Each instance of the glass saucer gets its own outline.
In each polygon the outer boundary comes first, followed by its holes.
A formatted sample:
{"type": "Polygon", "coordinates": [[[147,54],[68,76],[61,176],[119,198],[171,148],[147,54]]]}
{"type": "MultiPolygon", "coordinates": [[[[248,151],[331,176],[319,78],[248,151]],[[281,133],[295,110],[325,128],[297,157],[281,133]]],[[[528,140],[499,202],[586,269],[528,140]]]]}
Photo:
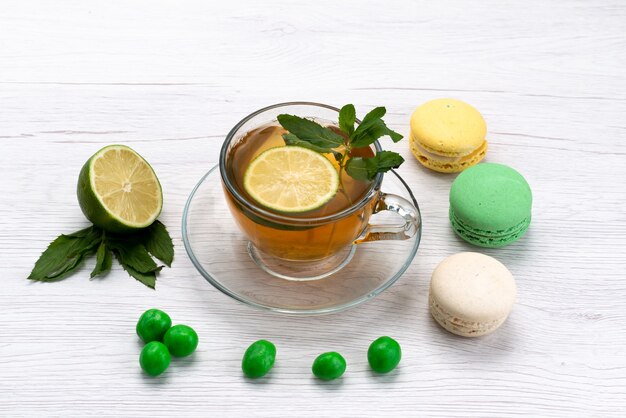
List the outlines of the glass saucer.
{"type": "MultiPolygon", "coordinates": [[[[232,218],[225,199],[218,166],[215,166],[202,177],[189,196],[183,213],[182,226],[183,242],[191,261],[203,277],[216,288],[227,295],[250,306],[281,313],[300,315],[322,314],[341,311],[360,304],[379,294],[390,286],[406,271],[416,254],[421,236],[421,226],[413,238],[401,241],[376,241],[355,245],[352,258],[344,267],[321,279],[306,281],[294,281],[276,277],[261,269],[251,257],[248,248],[248,241],[240,231],[232,218]]],[[[394,170],[385,175],[382,186],[384,192],[398,195],[412,202],[419,211],[418,205],[409,187],[394,170]]],[[[369,218],[371,223],[405,223],[399,216],[388,212],[382,212],[369,218]]]]}

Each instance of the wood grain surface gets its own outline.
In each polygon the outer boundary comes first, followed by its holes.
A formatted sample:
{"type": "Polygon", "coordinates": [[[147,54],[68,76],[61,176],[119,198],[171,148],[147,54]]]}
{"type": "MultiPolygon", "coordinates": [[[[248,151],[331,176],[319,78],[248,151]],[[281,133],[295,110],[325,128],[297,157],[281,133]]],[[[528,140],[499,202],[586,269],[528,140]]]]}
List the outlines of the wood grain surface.
{"type": "Polygon", "coordinates": [[[622,1],[358,1],[105,1],[18,1],[3,1],[0,14],[0,416],[315,416],[560,416],[626,416],[626,4],[622,1]],[[257,311],[231,300],[209,285],[194,269],[181,243],[180,221],[185,200],[198,179],[216,163],[221,142],[231,127],[245,115],[266,105],[292,100],[318,101],[338,106],[352,101],[360,114],[377,105],[386,105],[389,125],[406,135],[410,113],[418,104],[436,97],[454,97],[473,103],[486,117],[490,148],[486,161],[510,164],[525,175],[534,191],[533,222],[526,237],[504,249],[483,251],[505,263],[517,279],[519,299],[509,320],[497,333],[480,339],[465,339],[446,333],[428,316],[427,293],[431,271],[446,255],[476,249],[454,237],[447,219],[448,191],[454,176],[428,172],[411,157],[406,140],[390,147],[408,159],[398,172],[409,181],[421,206],[424,225],[422,242],[413,265],[395,285],[372,301],[343,313],[320,317],[292,318],[257,311]],[[162,182],[165,199],[162,219],[174,236],[176,255],[174,265],[160,274],[156,292],[146,288],[117,267],[105,278],[88,281],[90,262],[78,273],[59,283],[32,283],[25,280],[39,254],[55,236],[87,226],[75,198],[76,177],[84,161],[99,148],[110,143],[129,144],[151,162],[162,182]],[[179,323],[193,325],[200,335],[201,345],[192,357],[178,361],[160,378],[147,378],[138,367],[140,345],[133,329],[138,316],[149,307],[163,308],[179,323]],[[268,378],[249,382],[240,371],[241,355],[249,343],[262,337],[278,346],[277,365],[268,378]],[[401,367],[387,376],[376,376],[368,370],[365,352],[369,343],[381,335],[394,336],[404,347],[401,367]],[[349,368],[342,380],[324,384],[311,377],[310,368],[315,355],[332,349],[344,353],[349,368]]]}

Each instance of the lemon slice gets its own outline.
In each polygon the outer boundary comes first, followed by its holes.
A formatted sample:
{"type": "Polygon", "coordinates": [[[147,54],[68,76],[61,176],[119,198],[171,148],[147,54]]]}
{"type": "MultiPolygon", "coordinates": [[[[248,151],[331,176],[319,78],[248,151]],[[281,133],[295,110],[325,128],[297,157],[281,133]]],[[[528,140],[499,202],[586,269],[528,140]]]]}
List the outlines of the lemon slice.
{"type": "Polygon", "coordinates": [[[264,206],[280,212],[294,213],[311,211],[320,208],[334,197],[339,187],[339,179],[338,172],[330,161],[322,155],[314,151],[299,146],[283,146],[268,149],[255,158],[248,167],[244,175],[244,188],[249,195],[259,203],[264,206]]]}
{"type": "Polygon", "coordinates": [[[157,177],[151,166],[142,157],[129,147],[121,145],[111,145],[102,149],[92,156],[85,164],[80,172],[77,192],[80,206],[87,218],[96,225],[108,231],[115,232],[127,232],[147,227],[153,223],[160,214],[162,207],[162,190],[157,177]]]}

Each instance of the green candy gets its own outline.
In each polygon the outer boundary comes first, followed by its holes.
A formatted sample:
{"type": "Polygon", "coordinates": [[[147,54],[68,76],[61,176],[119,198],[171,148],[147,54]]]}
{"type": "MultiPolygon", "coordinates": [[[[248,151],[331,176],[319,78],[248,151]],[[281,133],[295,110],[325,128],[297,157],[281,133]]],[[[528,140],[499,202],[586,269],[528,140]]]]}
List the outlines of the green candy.
{"type": "Polygon", "coordinates": [[[387,336],[382,336],[371,343],[367,355],[370,366],[375,372],[382,373],[387,373],[394,369],[399,363],[401,359],[401,347],[397,341],[387,336]]]}
{"type": "Polygon", "coordinates": [[[149,309],[142,314],[136,326],[136,331],[139,337],[146,343],[154,341],[162,341],[163,338],[166,332],[171,326],[172,322],[168,314],[158,309],[149,309]]]}
{"type": "Polygon", "coordinates": [[[189,355],[194,352],[198,345],[198,335],[192,328],[186,325],[175,325],[167,330],[164,336],[163,341],[173,356],[178,357],[184,357],[189,355]]]}
{"type": "Polygon", "coordinates": [[[242,361],[242,369],[245,375],[251,378],[258,378],[267,374],[273,366],[275,361],[276,351],[275,345],[268,341],[264,340],[258,340],[250,345],[244,354],[242,361]]]}
{"type": "Polygon", "coordinates": [[[328,352],[320,355],[316,358],[313,364],[312,369],[313,374],[318,378],[324,380],[333,380],[342,376],[346,369],[346,361],[338,352],[328,352]]]}
{"type": "Polygon", "coordinates": [[[164,372],[169,366],[171,359],[170,353],[167,348],[163,343],[156,341],[152,341],[145,345],[141,352],[139,361],[142,369],[150,376],[157,376],[164,372]]]}

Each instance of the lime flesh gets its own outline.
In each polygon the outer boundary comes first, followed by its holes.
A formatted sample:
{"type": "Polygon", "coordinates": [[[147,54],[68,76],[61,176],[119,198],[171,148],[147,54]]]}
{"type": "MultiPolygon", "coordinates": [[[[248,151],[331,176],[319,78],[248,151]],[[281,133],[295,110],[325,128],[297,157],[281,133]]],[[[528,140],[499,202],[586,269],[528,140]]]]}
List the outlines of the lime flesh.
{"type": "Polygon", "coordinates": [[[282,146],[268,149],[255,158],[248,167],[244,175],[244,187],[247,193],[255,200],[262,205],[279,212],[290,213],[298,213],[310,211],[320,208],[334,197],[337,192],[339,185],[338,171],[328,159],[321,154],[305,148],[296,146],[282,146]]]}

